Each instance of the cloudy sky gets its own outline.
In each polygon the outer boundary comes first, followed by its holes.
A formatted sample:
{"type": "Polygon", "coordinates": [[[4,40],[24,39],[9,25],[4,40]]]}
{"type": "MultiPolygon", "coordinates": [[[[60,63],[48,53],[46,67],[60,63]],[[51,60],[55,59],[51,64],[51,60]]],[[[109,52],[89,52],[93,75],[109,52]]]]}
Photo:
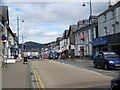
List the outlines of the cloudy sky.
{"type": "MultiPolygon", "coordinates": [[[[68,0],[59,0],[59,3],[58,0],[44,0],[44,3],[43,0],[21,0],[4,0],[3,3],[3,4],[8,6],[9,8],[10,28],[11,26],[12,31],[16,33],[17,31],[17,24],[16,26],[17,21],[16,18],[19,17],[20,38],[20,42],[21,42],[22,34],[24,37],[24,41],[32,41],[40,43],[46,43],[57,40],[56,39],[56,38],[62,36],[63,33],[65,29],[68,29],[70,25],[75,24],[80,20],[83,19],[87,19],[89,15],[89,3],[86,2],[87,1],[89,2],[89,0],[68,0]],[[83,1],[87,4],[86,5],[84,8],[82,5],[83,1]],[[24,20],[24,22],[21,21],[24,20]]],[[[102,12],[108,8],[108,0],[105,2],[104,2],[105,0],[102,2],[99,0],[95,0],[98,2],[94,2],[96,1],[94,0],[92,2],[92,10],[94,15],[98,15],[102,12]]]]}

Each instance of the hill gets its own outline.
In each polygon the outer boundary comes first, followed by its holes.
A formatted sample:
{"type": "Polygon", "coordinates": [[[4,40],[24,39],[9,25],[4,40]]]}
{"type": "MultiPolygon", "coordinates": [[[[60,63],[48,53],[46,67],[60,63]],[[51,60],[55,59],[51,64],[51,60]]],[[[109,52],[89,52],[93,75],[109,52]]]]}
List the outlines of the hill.
{"type": "MultiPolygon", "coordinates": [[[[55,43],[53,42],[43,44],[35,42],[29,41],[31,42],[25,42],[24,46],[25,44],[25,49],[28,51],[35,50],[33,51],[40,50],[42,48],[48,48],[51,43],[55,43]]],[[[22,46],[20,43],[20,48],[22,46]]]]}

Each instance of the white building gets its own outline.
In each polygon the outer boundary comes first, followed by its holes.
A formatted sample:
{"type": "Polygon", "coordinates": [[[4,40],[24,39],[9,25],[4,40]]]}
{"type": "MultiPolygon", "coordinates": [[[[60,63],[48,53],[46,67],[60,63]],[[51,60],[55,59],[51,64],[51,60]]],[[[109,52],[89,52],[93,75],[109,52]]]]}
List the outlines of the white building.
{"type": "Polygon", "coordinates": [[[68,58],[68,54],[69,44],[68,31],[69,30],[65,30],[62,37],[60,41],[60,50],[59,50],[61,58],[68,58]]]}
{"type": "Polygon", "coordinates": [[[98,28],[99,38],[94,40],[93,46],[95,47],[95,50],[100,51],[106,50],[107,51],[113,51],[117,53],[118,54],[120,54],[120,39],[119,41],[120,35],[120,1],[114,5],[110,7],[98,16],[98,28]]]}
{"type": "Polygon", "coordinates": [[[98,32],[97,22],[97,18],[95,15],[93,19],[93,15],[92,17],[92,22],[93,22],[90,26],[89,21],[90,20],[84,21],[84,19],[82,23],[81,21],[77,22],[80,24],[77,26],[80,26],[76,32],[75,33],[75,56],[78,57],[86,56],[91,57],[93,53],[91,52],[93,52],[92,47],[92,39],[97,37],[98,36],[97,32],[98,34],[97,30],[98,32]],[[85,24],[86,23],[88,24],[85,24]]]}

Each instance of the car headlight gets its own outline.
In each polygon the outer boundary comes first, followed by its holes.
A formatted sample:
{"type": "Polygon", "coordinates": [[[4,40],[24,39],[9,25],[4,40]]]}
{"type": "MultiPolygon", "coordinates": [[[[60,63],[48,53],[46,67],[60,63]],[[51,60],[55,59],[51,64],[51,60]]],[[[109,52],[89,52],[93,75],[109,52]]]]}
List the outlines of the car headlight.
{"type": "Polygon", "coordinates": [[[115,63],[113,61],[109,61],[110,65],[111,64],[115,63]]]}

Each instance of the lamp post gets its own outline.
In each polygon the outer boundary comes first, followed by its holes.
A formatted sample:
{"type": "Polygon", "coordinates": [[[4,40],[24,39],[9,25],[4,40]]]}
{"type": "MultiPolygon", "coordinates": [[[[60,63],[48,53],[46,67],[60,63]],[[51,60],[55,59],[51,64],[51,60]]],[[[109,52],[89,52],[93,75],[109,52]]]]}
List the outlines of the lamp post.
{"type": "MultiPolygon", "coordinates": [[[[89,4],[90,8],[89,6],[90,12],[89,10],[90,15],[89,16],[89,20],[90,30],[90,34],[91,34],[92,30],[92,4],[91,0],[87,3],[86,4],[89,4]]],[[[87,6],[85,4],[84,2],[82,6],[87,6]]],[[[92,35],[90,35],[89,35],[91,39],[93,38],[90,36],[92,35]]],[[[93,56],[93,50],[92,52],[92,58],[93,56]]],[[[91,41],[92,44],[92,39],[91,41]]],[[[88,50],[89,50],[89,49],[88,48],[88,50]]],[[[88,52],[89,54],[89,51],[88,52]]]]}
{"type": "Polygon", "coordinates": [[[25,41],[26,38],[27,37],[22,35],[22,51],[26,50],[24,41],[25,41]]]}
{"type": "Polygon", "coordinates": [[[17,18],[17,27],[18,39],[18,55],[19,53],[19,22],[21,19],[23,23],[24,22],[21,18],[20,20],[18,16],[17,18]]]}
{"type": "Polygon", "coordinates": [[[92,24],[92,17],[91,19],[92,15],[92,5],[91,0],[89,2],[85,4],[84,2],[82,6],[86,6],[86,4],[89,4],[90,5],[89,9],[90,7],[90,14],[89,19],[90,17],[89,24],[92,24]]]}

